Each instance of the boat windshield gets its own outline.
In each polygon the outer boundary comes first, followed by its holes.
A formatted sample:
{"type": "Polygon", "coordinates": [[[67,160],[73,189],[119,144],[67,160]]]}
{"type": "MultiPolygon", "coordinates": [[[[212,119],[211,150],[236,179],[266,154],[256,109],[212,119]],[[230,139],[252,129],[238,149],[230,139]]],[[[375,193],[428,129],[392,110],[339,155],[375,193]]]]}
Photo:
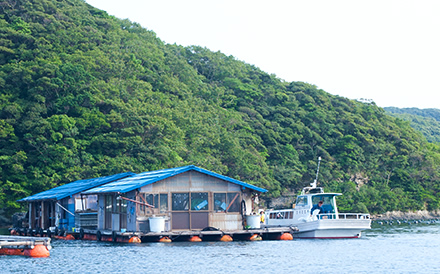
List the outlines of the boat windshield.
{"type": "Polygon", "coordinates": [[[307,206],[308,202],[307,204],[307,197],[305,196],[300,196],[297,198],[296,205],[297,206],[307,206]]]}
{"type": "Polygon", "coordinates": [[[319,201],[323,201],[322,209],[323,213],[335,213],[335,208],[336,206],[333,197],[335,196],[333,195],[316,195],[312,197],[312,203],[313,205],[318,204],[319,201]]]}

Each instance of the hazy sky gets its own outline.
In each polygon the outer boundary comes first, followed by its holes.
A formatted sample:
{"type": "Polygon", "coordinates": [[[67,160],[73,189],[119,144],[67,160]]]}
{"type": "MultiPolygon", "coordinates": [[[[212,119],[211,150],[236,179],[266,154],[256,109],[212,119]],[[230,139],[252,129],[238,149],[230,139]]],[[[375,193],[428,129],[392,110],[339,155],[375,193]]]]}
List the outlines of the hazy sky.
{"type": "Polygon", "coordinates": [[[184,45],[198,45],[233,56],[262,70],[287,81],[301,81],[313,84],[329,93],[353,99],[363,98],[371,99],[381,107],[393,106],[400,107],[440,108],[440,0],[368,0],[364,1],[352,0],[274,0],[270,1],[250,0],[118,0],[86,0],[87,3],[121,19],[127,18],[156,33],[159,38],[166,43],[184,45]]]}

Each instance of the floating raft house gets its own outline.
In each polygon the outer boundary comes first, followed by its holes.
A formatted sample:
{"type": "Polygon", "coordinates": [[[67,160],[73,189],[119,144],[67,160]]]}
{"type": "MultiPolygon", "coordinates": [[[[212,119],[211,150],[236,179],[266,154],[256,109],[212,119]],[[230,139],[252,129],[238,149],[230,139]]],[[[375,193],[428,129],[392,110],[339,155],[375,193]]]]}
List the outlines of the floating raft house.
{"type": "MultiPolygon", "coordinates": [[[[296,229],[288,227],[259,229],[259,216],[254,215],[256,202],[258,195],[268,190],[191,165],[182,167],[145,172],[138,174],[124,173],[107,180],[100,178],[100,184],[86,189],[72,191],[61,199],[69,197],[68,202],[59,203],[60,198],[52,199],[61,209],[65,208],[63,214],[70,211],[75,217],[75,221],[65,221],[66,214],[61,216],[60,223],[49,223],[58,229],[65,228],[64,232],[72,235],[76,238],[103,241],[125,242],[134,241],[135,237],[144,242],[151,241],[188,241],[229,239],[230,240],[278,239],[284,234],[291,234],[296,229]]],[[[38,200],[43,208],[45,200],[37,199],[33,196],[20,200],[32,203],[38,200]]],[[[40,220],[39,225],[47,224],[40,220]]]]}

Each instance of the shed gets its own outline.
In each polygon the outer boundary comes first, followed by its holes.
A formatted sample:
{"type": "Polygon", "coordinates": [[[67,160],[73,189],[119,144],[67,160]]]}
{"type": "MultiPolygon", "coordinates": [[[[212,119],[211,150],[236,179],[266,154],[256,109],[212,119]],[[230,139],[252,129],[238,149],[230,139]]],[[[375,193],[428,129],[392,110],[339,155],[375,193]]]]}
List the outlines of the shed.
{"type": "Polygon", "coordinates": [[[98,195],[99,210],[98,215],[98,230],[149,232],[148,219],[163,217],[165,221],[163,231],[196,230],[201,230],[208,227],[213,227],[225,230],[236,230],[243,229],[243,217],[247,214],[251,214],[254,200],[258,193],[264,193],[268,190],[253,185],[191,165],[182,167],[145,172],[120,180],[84,191],[82,195],[98,195]]]}
{"type": "Polygon", "coordinates": [[[29,228],[34,229],[39,228],[46,229],[53,227],[70,230],[74,227],[78,227],[81,222],[81,218],[88,225],[96,228],[97,212],[97,195],[90,195],[86,197],[81,197],[80,192],[135,175],[135,173],[128,172],[114,175],[96,178],[80,180],[76,181],[18,200],[18,202],[29,202],[29,228]]]}

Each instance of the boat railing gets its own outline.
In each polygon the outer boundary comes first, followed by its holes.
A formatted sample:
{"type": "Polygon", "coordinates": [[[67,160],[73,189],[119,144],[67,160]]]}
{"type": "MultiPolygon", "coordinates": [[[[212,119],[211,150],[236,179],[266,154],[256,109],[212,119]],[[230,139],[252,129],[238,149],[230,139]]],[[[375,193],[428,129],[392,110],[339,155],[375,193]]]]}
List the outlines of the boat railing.
{"type": "Polygon", "coordinates": [[[319,219],[360,219],[358,220],[365,219],[370,219],[370,214],[364,213],[337,213],[339,214],[333,213],[324,213],[322,214],[318,214],[317,217],[319,219]]]}

